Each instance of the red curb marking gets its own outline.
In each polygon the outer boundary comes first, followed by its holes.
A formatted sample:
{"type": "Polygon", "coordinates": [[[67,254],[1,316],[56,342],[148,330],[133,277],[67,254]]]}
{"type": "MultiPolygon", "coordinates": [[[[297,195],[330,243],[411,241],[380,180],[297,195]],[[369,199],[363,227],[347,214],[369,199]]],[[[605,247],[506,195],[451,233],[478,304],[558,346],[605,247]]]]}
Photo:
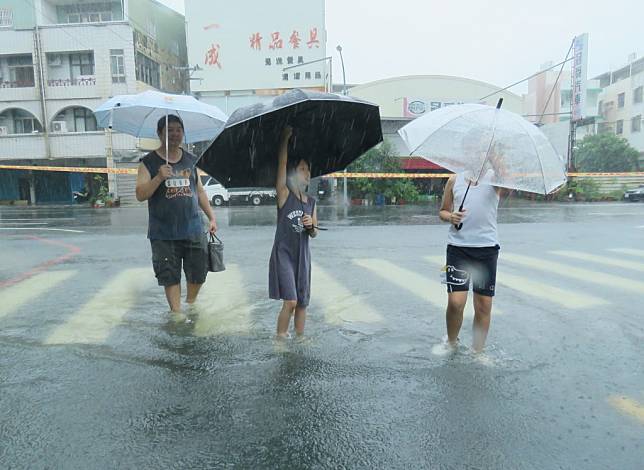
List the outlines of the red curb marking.
{"type": "Polygon", "coordinates": [[[61,242],[54,241],[35,236],[29,236],[28,238],[38,241],[45,244],[64,247],[69,251],[66,254],[40,264],[32,269],[21,274],[9,280],[0,282],[0,288],[9,287],[25,280],[45,271],[54,266],[64,262],[79,254],[81,250],[79,247],[61,242]]]}

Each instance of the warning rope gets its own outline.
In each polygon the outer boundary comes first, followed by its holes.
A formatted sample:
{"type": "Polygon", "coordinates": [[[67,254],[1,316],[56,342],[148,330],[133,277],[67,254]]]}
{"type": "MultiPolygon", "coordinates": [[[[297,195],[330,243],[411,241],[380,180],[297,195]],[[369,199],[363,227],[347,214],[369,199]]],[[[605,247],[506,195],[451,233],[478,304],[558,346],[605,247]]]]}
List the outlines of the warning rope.
{"type": "MultiPolygon", "coordinates": [[[[0,165],[0,170],[16,170],[39,171],[85,173],[137,175],[137,168],[116,168],[94,167],[71,167],[49,166],[11,165],[0,165]]],[[[349,173],[337,172],[325,176],[325,177],[344,178],[398,178],[421,179],[433,179],[448,178],[453,174],[449,173],[382,173],[378,172],[368,173],[349,173]]],[[[644,172],[575,172],[567,174],[571,177],[644,177],[644,172]]]]}

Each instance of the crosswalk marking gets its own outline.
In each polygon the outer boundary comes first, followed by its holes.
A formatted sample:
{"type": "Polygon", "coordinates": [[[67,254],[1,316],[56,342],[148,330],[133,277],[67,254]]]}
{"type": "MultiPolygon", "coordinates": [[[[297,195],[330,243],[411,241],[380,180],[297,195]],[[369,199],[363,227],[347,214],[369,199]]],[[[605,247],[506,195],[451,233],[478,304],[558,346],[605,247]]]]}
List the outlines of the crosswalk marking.
{"type": "Polygon", "coordinates": [[[550,252],[556,255],[583,261],[588,261],[609,266],[613,266],[636,271],[644,272],[644,264],[636,262],[625,260],[618,258],[613,258],[575,251],[570,251],[556,250],[550,252]]]}
{"type": "MultiPolygon", "coordinates": [[[[443,310],[447,307],[447,288],[438,281],[434,281],[413,271],[400,267],[388,261],[380,259],[354,259],[353,263],[368,270],[407,291],[419,298],[443,310]]],[[[468,316],[473,317],[473,307],[472,302],[468,302],[465,312],[468,316]]],[[[494,313],[499,314],[503,313],[498,308],[494,307],[494,313]]]]}
{"type": "Polygon", "coordinates": [[[251,307],[247,293],[244,288],[246,284],[238,265],[228,264],[224,272],[210,274],[209,279],[202,288],[195,307],[198,317],[195,323],[194,332],[195,336],[204,337],[228,334],[238,334],[250,331],[252,326],[251,317],[251,307]]]}
{"type": "Polygon", "coordinates": [[[127,313],[140,297],[142,292],[146,286],[151,285],[154,278],[150,268],[125,269],[111,280],[90,300],[60,326],[45,340],[45,344],[68,344],[73,343],[96,344],[104,342],[112,329],[120,324],[127,313]]]}
{"type": "Polygon", "coordinates": [[[623,248],[613,248],[615,249],[610,249],[609,251],[622,254],[639,257],[644,257],[644,250],[637,249],[623,248]]]}
{"type": "Polygon", "coordinates": [[[567,277],[603,286],[640,293],[644,292],[644,283],[632,280],[625,276],[620,277],[575,267],[538,258],[511,253],[504,252],[502,256],[504,261],[551,273],[555,273],[561,276],[567,277]]]}
{"type": "Polygon", "coordinates": [[[621,412],[630,416],[636,419],[641,423],[644,424],[644,406],[636,401],[630,398],[622,396],[611,396],[608,400],[610,404],[621,412]]]}
{"type": "Polygon", "coordinates": [[[314,301],[322,303],[326,323],[337,325],[341,325],[347,322],[374,323],[383,321],[382,316],[375,311],[362,296],[357,295],[334,279],[322,268],[315,263],[312,270],[312,285],[314,290],[324,294],[314,297],[314,301]]]}
{"type": "MultiPolygon", "coordinates": [[[[606,300],[589,295],[580,295],[573,292],[528,279],[524,277],[511,274],[501,270],[497,274],[497,284],[501,284],[528,295],[544,298],[551,302],[556,303],[565,307],[574,309],[591,307],[609,304],[606,300]]],[[[433,264],[444,265],[445,259],[443,256],[428,256],[424,258],[433,264]]]]}
{"type": "Polygon", "coordinates": [[[0,290],[0,295],[3,299],[0,303],[0,319],[12,313],[27,303],[45,293],[76,274],[76,271],[50,271],[38,274],[28,279],[10,287],[0,290]]]}

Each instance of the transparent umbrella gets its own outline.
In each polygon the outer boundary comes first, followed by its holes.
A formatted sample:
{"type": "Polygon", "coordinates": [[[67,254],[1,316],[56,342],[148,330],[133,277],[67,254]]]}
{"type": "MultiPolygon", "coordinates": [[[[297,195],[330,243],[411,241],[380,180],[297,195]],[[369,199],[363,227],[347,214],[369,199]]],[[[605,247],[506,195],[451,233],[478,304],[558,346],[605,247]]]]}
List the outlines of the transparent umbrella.
{"type": "Polygon", "coordinates": [[[545,135],[535,126],[517,114],[501,109],[502,98],[496,108],[479,104],[454,105],[434,111],[406,125],[398,131],[412,155],[420,156],[456,173],[463,173],[468,181],[541,194],[549,194],[566,183],[566,171],[564,159],[558,154],[545,135]]]}
{"type": "Polygon", "coordinates": [[[182,119],[184,126],[186,143],[190,143],[213,140],[223,129],[228,117],[225,113],[218,108],[199,101],[192,96],[169,94],[150,90],[134,95],[119,95],[108,100],[95,111],[98,126],[111,129],[141,138],[157,138],[157,120],[172,114],[176,115],[182,119]]]}

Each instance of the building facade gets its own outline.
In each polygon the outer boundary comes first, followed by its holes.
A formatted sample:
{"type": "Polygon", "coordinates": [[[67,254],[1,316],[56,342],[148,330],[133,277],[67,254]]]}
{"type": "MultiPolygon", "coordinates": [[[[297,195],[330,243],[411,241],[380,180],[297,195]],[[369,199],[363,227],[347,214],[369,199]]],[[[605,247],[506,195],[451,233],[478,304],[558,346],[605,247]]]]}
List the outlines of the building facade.
{"type": "MultiPolygon", "coordinates": [[[[67,0],[0,0],[0,164],[11,165],[85,167],[114,166],[113,160],[133,160],[140,154],[137,139],[116,132],[109,140],[104,130],[97,127],[93,111],[108,98],[121,94],[131,94],[151,88],[178,93],[185,91],[188,85],[185,67],[187,60],[184,17],[153,0],[118,0],[91,3],[67,0]]],[[[9,170],[0,170],[0,200],[21,200],[33,203],[67,203],[73,201],[72,193],[90,185],[92,180],[79,173],[9,170]]],[[[118,195],[114,178],[110,178],[110,191],[118,195]]]]}
{"type": "Polygon", "coordinates": [[[614,71],[605,73],[595,78],[601,83],[602,93],[599,95],[597,133],[613,133],[628,140],[630,144],[640,152],[640,163],[644,165],[644,57],[638,59],[633,54],[626,65],[614,71]]]}

